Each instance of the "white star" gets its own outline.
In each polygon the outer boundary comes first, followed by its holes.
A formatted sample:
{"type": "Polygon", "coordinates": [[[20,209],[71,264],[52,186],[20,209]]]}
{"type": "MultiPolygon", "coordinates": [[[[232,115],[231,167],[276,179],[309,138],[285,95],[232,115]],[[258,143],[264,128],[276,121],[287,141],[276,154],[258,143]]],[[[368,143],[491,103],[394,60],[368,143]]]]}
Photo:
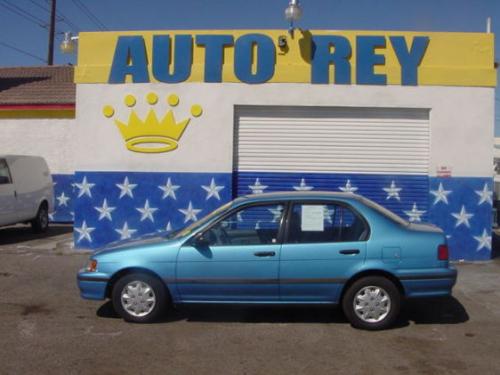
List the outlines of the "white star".
{"type": "Polygon", "coordinates": [[[313,189],[315,187],[311,186],[308,186],[306,183],[304,178],[302,178],[300,183],[299,186],[293,186],[293,188],[297,191],[309,191],[313,189]]]}
{"type": "Polygon", "coordinates": [[[54,221],[54,218],[57,211],[53,211],[53,212],[48,214],[50,221],[54,221]]]}
{"type": "Polygon", "coordinates": [[[282,206],[278,206],[274,209],[268,209],[273,215],[273,217],[272,222],[276,222],[280,219],[282,214],[283,208],[282,206]]]}
{"type": "Polygon", "coordinates": [[[243,220],[241,211],[237,212],[237,222],[242,222],[243,220]]]}
{"type": "Polygon", "coordinates": [[[150,207],[149,202],[149,200],[146,200],[143,208],[136,208],[136,210],[140,212],[142,215],[140,220],[141,222],[147,219],[154,223],[154,219],[153,214],[159,209],[157,208],[150,207]]]}
{"type": "Polygon", "coordinates": [[[184,223],[186,223],[191,220],[194,221],[198,220],[196,215],[201,211],[203,210],[199,209],[194,209],[191,201],[190,201],[187,209],[179,209],[179,211],[185,215],[184,223]]]}
{"type": "Polygon", "coordinates": [[[112,218],[111,213],[117,208],[115,207],[109,207],[105,198],[101,207],[94,207],[100,214],[98,221],[99,219],[99,221],[105,218],[109,220],[110,221],[112,221],[112,218]]]}
{"type": "Polygon", "coordinates": [[[399,201],[400,201],[400,199],[399,192],[403,189],[401,188],[396,187],[395,181],[392,181],[390,187],[382,189],[388,194],[386,198],[386,200],[388,200],[393,197],[399,201]]]}
{"type": "Polygon", "coordinates": [[[80,228],[74,227],[75,231],[79,233],[79,237],[77,241],[78,242],[79,242],[83,239],[87,239],[89,241],[87,242],[92,242],[92,240],[91,233],[96,229],[87,226],[86,221],[83,221],[83,223],[81,227],[80,228]]]}
{"type": "Polygon", "coordinates": [[[351,193],[353,193],[357,191],[359,189],[356,187],[352,186],[350,180],[348,179],[345,186],[343,187],[339,187],[340,190],[344,192],[351,193]]]}
{"type": "Polygon", "coordinates": [[[207,200],[212,197],[214,197],[218,200],[220,200],[221,199],[219,193],[223,188],[224,190],[224,186],[217,186],[215,183],[214,178],[212,178],[209,186],[206,186],[202,185],[202,187],[207,193],[207,195],[206,200],[207,200]]]}
{"type": "Polygon", "coordinates": [[[327,222],[331,224],[333,224],[332,217],[335,212],[335,210],[333,209],[328,209],[328,206],[325,205],[324,208],[324,217],[327,222]]]}
{"type": "Polygon", "coordinates": [[[116,232],[120,234],[120,239],[123,240],[130,239],[135,232],[137,232],[137,230],[133,229],[129,229],[128,224],[126,221],[123,226],[122,229],[115,229],[116,232]]]}
{"type": "Polygon", "coordinates": [[[176,196],[175,191],[180,188],[180,185],[173,185],[170,178],[169,177],[165,185],[163,186],[158,186],[158,188],[162,190],[164,192],[162,198],[163,199],[164,199],[170,196],[172,198],[175,200],[176,200],[176,196]]]}
{"type": "Polygon", "coordinates": [[[260,230],[261,229],[260,226],[260,222],[261,222],[259,219],[256,223],[255,228],[255,230],[260,230]]]}
{"type": "Polygon", "coordinates": [[[435,196],[435,201],[434,199],[433,205],[435,205],[439,202],[441,201],[445,203],[445,204],[449,204],[447,196],[453,191],[444,190],[442,183],[440,182],[437,190],[431,190],[430,193],[435,196]]]}
{"type": "Polygon", "coordinates": [[[58,206],[67,206],[67,202],[71,199],[69,197],[65,196],[64,192],[63,192],[56,198],[58,201],[58,206]]]}
{"type": "Polygon", "coordinates": [[[482,250],[480,249],[485,248],[491,250],[491,243],[492,239],[491,235],[488,235],[488,233],[485,228],[481,236],[474,236],[474,239],[478,241],[478,246],[476,250],[477,251],[482,250]]]}
{"type": "Polygon", "coordinates": [[[464,205],[462,205],[461,210],[459,213],[452,213],[451,215],[457,219],[455,226],[456,227],[463,224],[470,228],[470,226],[469,219],[473,217],[474,215],[475,214],[470,214],[466,212],[464,205]]]}
{"type": "Polygon", "coordinates": [[[82,197],[83,195],[87,195],[90,197],[92,197],[91,192],[91,188],[92,188],[96,185],[92,183],[88,183],[87,180],[86,176],[84,176],[83,181],[80,183],[75,183],[75,186],[80,190],[78,194],[78,198],[82,197]]]}
{"type": "Polygon", "coordinates": [[[254,184],[255,185],[249,185],[248,187],[252,190],[252,194],[262,194],[267,187],[268,189],[268,186],[264,185],[261,184],[259,178],[257,178],[254,184]]]}
{"type": "Polygon", "coordinates": [[[421,220],[421,216],[427,211],[423,210],[418,210],[416,203],[414,203],[411,211],[404,211],[405,214],[409,217],[409,221],[412,222],[420,222],[421,220]]]}
{"type": "Polygon", "coordinates": [[[172,226],[170,221],[167,223],[166,230],[168,232],[172,231],[172,226]]]}
{"type": "Polygon", "coordinates": [[[492,191],[488,189],[488,184],[485,183],[483,189],[483,190],[474,191],[480,198],[478,205],[480,205],[486,202],[487,202],[490,204],[492,204],[492,191]]]}
{"type": "Polygon", "coordinates": [[[116,184],[116,185],[121,191],[120,190],[120,195],[119,197],[120,199],[126,195],[132,198],[133,198],[133,189],[137,187],[137,184],[130,184],[129,181],[128,177],[125,177],[123,184],[116,184]]]}

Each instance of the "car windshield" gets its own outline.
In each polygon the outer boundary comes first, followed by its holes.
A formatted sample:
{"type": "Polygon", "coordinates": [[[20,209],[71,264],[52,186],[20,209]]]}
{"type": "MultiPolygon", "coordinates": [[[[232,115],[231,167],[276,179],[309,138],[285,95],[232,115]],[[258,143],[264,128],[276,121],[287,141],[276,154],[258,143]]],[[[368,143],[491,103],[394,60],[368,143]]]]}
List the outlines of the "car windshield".
{"type": "Polygon", "coordinates": [[[362,197],[361,199],[362,203],[363,203],[389,219],[399,224],[404,226],[408,226],[409,222],[405,220],[393,212],[384,207],[369,199],[362,197]]]}
{"type": "Polygon", "coordinates": [[[228,202],[210,213],[201,219],[193,223],[186,227],[170,232],[167,236],[168,239],[177,239],[185,236],[193,232],[207,223],[220,214],[225,211],[231,206],[232,202],[228,202]]]}

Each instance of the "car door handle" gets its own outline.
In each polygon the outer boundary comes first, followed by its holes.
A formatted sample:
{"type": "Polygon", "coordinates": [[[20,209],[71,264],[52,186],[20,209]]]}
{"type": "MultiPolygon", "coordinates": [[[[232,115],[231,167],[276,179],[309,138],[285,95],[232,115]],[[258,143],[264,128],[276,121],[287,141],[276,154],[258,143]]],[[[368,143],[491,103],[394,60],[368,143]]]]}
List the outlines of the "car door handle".
{"type": "Polygon", "coordinates": [[[348,255],[359,254],[360,252],[360,250],[358,249],[346,249],[344,250],[340,250],[339,253],[344,255],[348,255]]]}
{"type": "Polygon", "coordinates": [[[273,251],[259,251],[261,252],[256,252],[255,251],[254,256],[261,257],[271,257],[276,255],[277,254],[273,251]]]}

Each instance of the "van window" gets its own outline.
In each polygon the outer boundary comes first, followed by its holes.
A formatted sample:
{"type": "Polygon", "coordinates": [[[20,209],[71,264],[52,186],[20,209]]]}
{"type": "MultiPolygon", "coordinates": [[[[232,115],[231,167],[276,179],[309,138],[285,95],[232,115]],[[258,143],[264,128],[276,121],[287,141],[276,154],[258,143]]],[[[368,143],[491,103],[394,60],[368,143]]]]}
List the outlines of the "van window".
{"type": "Polygon", "coordinates": [[[12,182],[11,176],[5,159],[0,159],[0,185],[5,184],[11,184],[12,182]]]}

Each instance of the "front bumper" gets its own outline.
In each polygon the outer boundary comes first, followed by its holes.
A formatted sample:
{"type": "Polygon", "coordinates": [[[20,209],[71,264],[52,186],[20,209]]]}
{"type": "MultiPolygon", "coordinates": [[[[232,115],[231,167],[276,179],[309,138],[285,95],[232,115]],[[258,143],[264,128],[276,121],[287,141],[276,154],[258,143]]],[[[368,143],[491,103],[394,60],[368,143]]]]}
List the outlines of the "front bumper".
{"type": "Polygon", "coordinates": [[[110,279],[108,275],[100,273],[80,271],[77,276],[77,284],[80,290],[80,294],[82,298],[86,299],[95,300],[104,300],[106,297],[106,291],[109,280],[110,279]]]}

